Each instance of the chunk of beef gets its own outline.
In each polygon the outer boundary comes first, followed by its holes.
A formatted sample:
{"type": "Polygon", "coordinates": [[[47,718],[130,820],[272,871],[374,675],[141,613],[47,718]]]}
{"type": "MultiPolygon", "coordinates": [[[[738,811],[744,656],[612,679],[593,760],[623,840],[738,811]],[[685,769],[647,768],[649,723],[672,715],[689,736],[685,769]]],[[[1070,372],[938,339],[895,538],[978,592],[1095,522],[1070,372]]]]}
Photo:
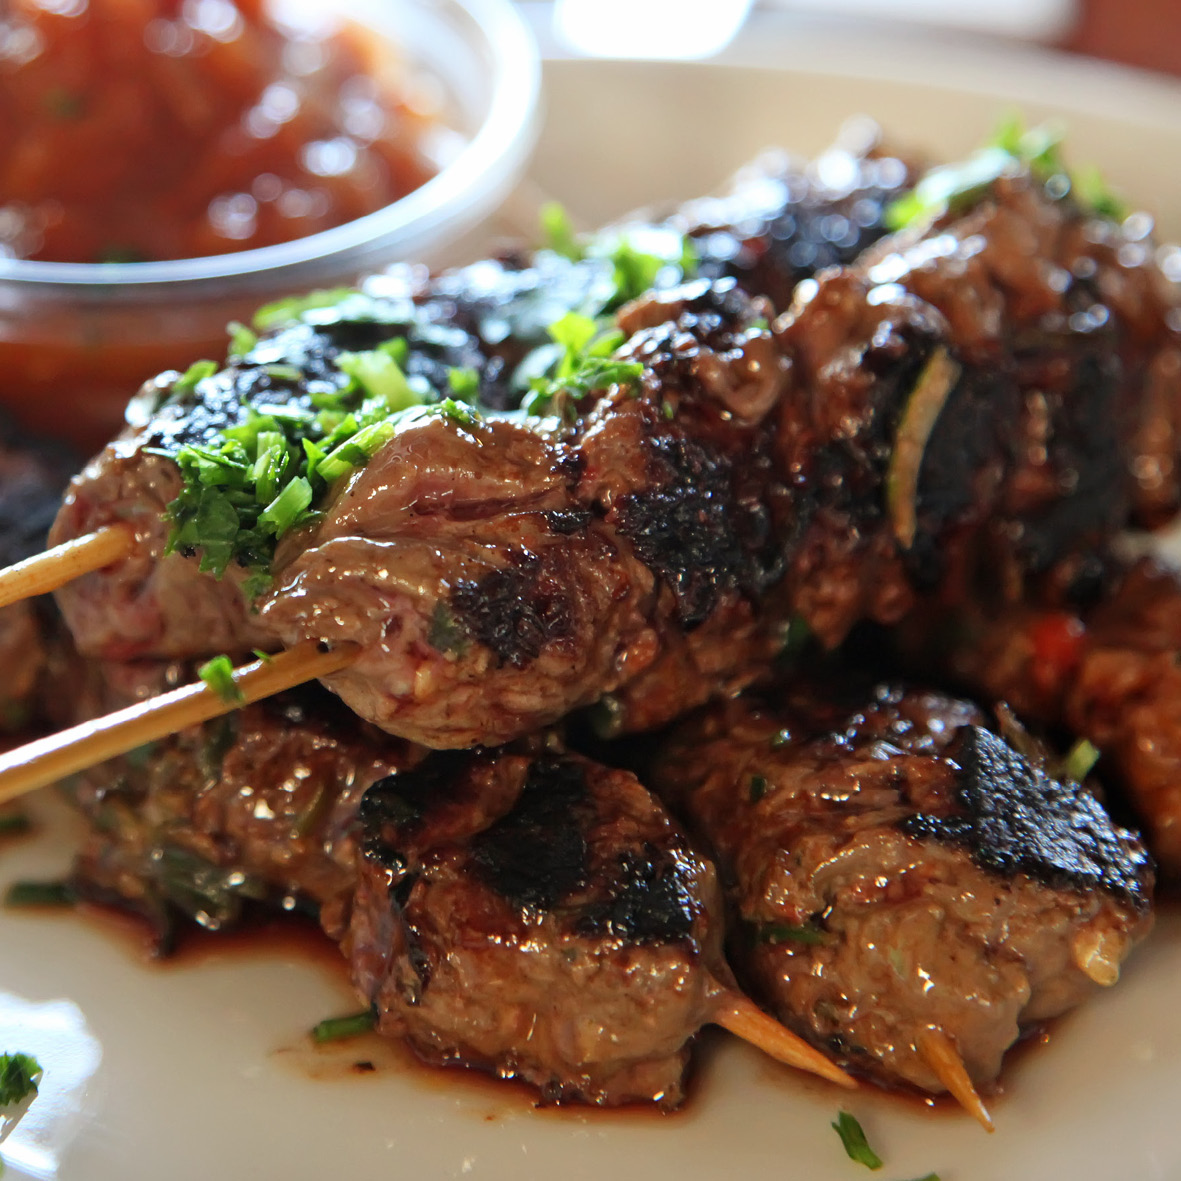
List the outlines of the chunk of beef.
{"type": "Polygon", "coordinates": [[[956,1047],[976,1085],[995,1081],[1005,1052],[1028,1027],[1064,1012],[1119,976],[1120,963],[1151,926],[1149,858],[1135,836],[1115,826],[1085,787],[1051,778],[991,732],[978,708],[934,693],[883,687],[853,704],[803,689],[772,694],[764,704],[739,699],[686,722],[657,761],[654,780],[659,790],[715,850],[737,926],[730,942],[735,970],[786,1024],[874,1078],[939,1093],[944,1087],[922,1049],[926,1030],[940,1030],[956,1047]]]}
{"type": "Polygon", "coordinates": [[[344,946],[360,994],[378,1010],[380,1030],[405,1036],[420,1055],[432,1062],[474,1066],[531,1082],[549,1100],[572,1098],[606,1106],[643,1100],[671,1108],[681,1102],[690,1039],[709,1014],[722,975],[719,899],[713,866],[694,852],[669,816],[632,775],[557,753],[436,753],[411,772],[390,776],[371,787],[362,801],[363,854],[351,925],[344,946]]]}
{"type": "MultiPolygon", "coordinates": [[[[373,782],[416,761],[420,752],[362,723],[321,688],[305,686],[180,733],[84,773],[74,795],[91,826],[74,874],[83,895],[116,902],[149,920],[164,951],[178,915],[214,931],[234,924],[252,902],[317,911],[328,933],[340,937],[355,883],[355,828],[360,797],[373,782]]],[[[123,700],[163,687],[185,673],[183,669],[107,669],[107,683],[89,698],[92,711],[111,707],[113,695],[123,700]]]]}

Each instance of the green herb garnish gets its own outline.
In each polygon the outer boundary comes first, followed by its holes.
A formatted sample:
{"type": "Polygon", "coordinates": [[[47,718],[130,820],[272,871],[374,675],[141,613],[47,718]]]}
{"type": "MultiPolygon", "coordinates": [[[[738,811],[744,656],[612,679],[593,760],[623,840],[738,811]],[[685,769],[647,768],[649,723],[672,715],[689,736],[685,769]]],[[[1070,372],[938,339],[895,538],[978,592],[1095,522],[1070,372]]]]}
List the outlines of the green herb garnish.
{"type": "Polygon", "coordinates": [[[216,373],[218,369],[217,362],[210,360],[200,360],[191,364],[181,377],[174,384],[171,391],[172,395],[182,395],[195,389],[199,383],[216,373]]]}
{"type": "Polygon", "coordinates": [[[357,293],[349,288],[315,290],[304,295],[291,297],[270,303],[257,310],[253,318],[253,326],[259,333],[298,321],[309,311],[335,307],[357,293]]]}
{"type": "Polygon", "coordinates": [[[767,789],[767,779],[761,775],[752,775],[750,780],[749,791],[749,798],[752,803],[757,802],[763,798],[767,789]]]}
{"type": "Polygon", "coordinates": [[[1062,194],[1072,190],[1080,205],[1101,216],[1120,219],[1124,216],[1123,206],[1109,191],[1095,169],[1069,171],[1061,158],[1061,130],[1048,124],[1027,129],[1018,112],[1005,118],[987,145],[964,161],[934,168],[924,175],[912,190],[889,205],[884,214],[884,222],[891,231],[931,221],[949,211],[955,212],[969,205],[1000,177],[1024,165],[1036,179],[1045,184],[1058,177],[1062,194]]]}
{"type": "Polygon", "coordinates": [[[320,1044],[361,1035],[374,1029],[376,1022],[376,1013],[370,1009],[355,1014],[323,1020],[312,1029],[311,1033],[315,1043],[320,1044]]]}
{"type": "Polygon", "coordinates": [[[828,933],[816,927],[777,923],[758,924],[756,931],[757,942],[775,945],[786,942],[795,942],[812,945],[822,945],[828,942],[828,933]]]}
{"type": "Polygon", "coordinates": [[[37,1060],[29,1054],[18,1052],[0,1054],[0,1107],[6,1107],[21,1101],[31,1094],[36,1094],[43,1072],[37,1060]]]}
{"type": "Polygon", "coordinates": [[[234,666],[228,655],[221,654],[211,659],[198,669],[198,677],[227,704],[242,704],[245,700],[244,694],[233,678],[234,666]]]}
{"type": "Polygon", "coordinates": [[[1062,761],[1060,768],[1060,776],[1077,783],[1082,783],[1090,773],[1099,759],[1101,753],[1087,738],[1081,738],[1070,749],[1062,761]]]}
{"type": "Polygon", "coordinates": [[[13,836],[27,833],[31,828],[31,822],[25,813],[17,811],[0,812],[0,836],[13,836]]]}
{"type": "Polygon", "coordinates": [[[883,1162],[869,1146],[862,1128],[858,1121],[848,1112],[840,1111],[837,1120],[830,1125],[836,1131],[849,1158],[873,1170],[881,1169],[883,1162]]]}
{"type": "Polygon", "coordinates": [[[531,391],[522,404],[524,411],[531,415],[557,414],[565,418],[573,417],[575,404],[591,390],[604,389],[614,384],[634,385],[643,373],[643,363],[615,361],[610,356],[623,341],[622,333],[613,329],[603,330],[595,319],[575,312],[569,312],[549,327],[550,336],[562,351],[551,376],[534,378],[530,383],[531,391]]]}
{"type": "Polygon", "coordinates": [[[230,321],[226,329],[229,337],[228,352],[228,357],[232,359],[246,357],[258,342],[258,334],[251,328],[237,321],[230,321]]]}
{"type": "Polygon", "coordinates": [[[8,889],[4,898],[4,905],[11,907],[66,907],[73,906],[77,899],[74,889],[68,881],[35,881],[25,880],[13,883],[8,889]]]}
{"type": "Polygon", "coordinates": [[[580,243],[565,208],[559,202],[548,202],[540,209],[540,217],[543,239],[548,249],[574,262],[582,261],[586,253],[585,249],[580,243]]]}

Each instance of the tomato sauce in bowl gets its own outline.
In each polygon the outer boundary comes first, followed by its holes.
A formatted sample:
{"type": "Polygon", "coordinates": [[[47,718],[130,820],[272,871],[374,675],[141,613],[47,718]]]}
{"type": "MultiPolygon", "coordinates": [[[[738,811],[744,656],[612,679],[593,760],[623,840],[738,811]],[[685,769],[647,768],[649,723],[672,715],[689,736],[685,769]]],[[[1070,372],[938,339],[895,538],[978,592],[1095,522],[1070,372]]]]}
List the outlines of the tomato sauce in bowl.
{"type": "Polygon", "coordinates": [[[118,429],[123,407],[144,380],[202,357],[224,357],[227,321],[247,321],[261,304],[309,289],[344,286],[393,262],[436,258],[501,204],[522,174],[536,135],[540,70],[532,37],[508,0],[0,0],[0,402],[21,422],[96,448],[118,429]]]}
{"type": "Polygon", "coordinates": [[[0,247],[9,256],[59,262],[125,262],[188,258],[266,246],[308,235],[371,213],[419,187],[434,171],[425,149],[439,116],[428,97],[410,83],[391,45],[348,25],[335,32],[283,24],[254,0],[12,0],[0,61],[0,247]]]}

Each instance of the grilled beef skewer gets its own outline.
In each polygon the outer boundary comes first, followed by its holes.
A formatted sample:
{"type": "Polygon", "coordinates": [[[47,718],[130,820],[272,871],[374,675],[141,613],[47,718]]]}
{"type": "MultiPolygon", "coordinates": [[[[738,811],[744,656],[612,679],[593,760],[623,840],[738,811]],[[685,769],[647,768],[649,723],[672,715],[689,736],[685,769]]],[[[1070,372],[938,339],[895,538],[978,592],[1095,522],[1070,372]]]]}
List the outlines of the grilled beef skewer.
{"type": "Polygon", "coordinates": [[[732,912],[731,961],[741,980],[791,1028],[834,1052],[846,1065],[888,1084],[904,1083],[935,1094],[948,1088],[938,1048],[953,1045],[975,1086],[995,1081],[1005,1052],[1029,1027],[1064,1012],[1118,977],[1122,960],[1151,927],[1152,864],[1137,838],[1112,824],[1095,798],[1077,783],[1053,779],[989,729],[977,707],[933,693],[884,686],[846,704],[802,687],[772,694],[766,704],[739,699],[687,720],[654,762],[655,787],[715,851],[732,912]]]}
{"type": "MultiPolygon", "coordinates": [[[[275,557],[276,584],[253,617],[224,585],[203,606],[231,627],[204,626],[200,634],[240,640],[355,642],[363,649],[355,665],[327,680],[353,709],[383,727],[436,748],[508,740],[609,695],[616,726],[633,729],[660,724],[716,692],[732,690],[755,678],[797,615],[827,644],[837,644],[859,619],[896,623],[926,590],[969,596],[981,561],[1016,581],[1108,535],[1144,506],[1142,484],[1123,474],[1165,457],[1142,446],[1166,430],[1177,391],[1146,380],[1156,358],[1176,348],[1160,296],[1145,277],[1138,303],[1121,302],[1133,280],[1079,319],[1078,300],[1098,300],[1112,271],[1111,243],[1087,247],[1084,212],[1027,176],[1001,178],[961,221],[877,244],[879,262],[823,273],[770,333],[765,308],[722,280],[653,293],[619,312],[628,338],[612,364],[639,366],[640,377],[554,397],[550,405],[573,419],[512,414],[470,420],[429,413],[401,423],[365,468],[336,488],[321,525],[289,538],[275,557]],[[1117,496],[1099,496],[1084,470],[1094,448],[1122,480],[1117,496]],[[946,305],[948,319],[899,284],[922,287],[946,305]],[[1034,264],[1014,267],[1014,237],[1034,251],[1034,264]]],[[[140,437],[117,445],[75,489],[56,530],[58,540],[107,521],[120,507],[94,493],[120,466],[110,458],[149,440],[157,450],[243,411],[234,391],[245,383],[261,403],[314,397],[328,359],[297,351],[306,365],[282,392],[266,366],[242,365],[166,406],[140,437]]],[[[149,551],[61,593],[65,609],[88,651],[155,651],[192,644],[195,603],[161,616],[149,551]]],[[[370,307],[367,319],[338,326],[371,334],[392,331],[370,307]]],[[[1158,484],[1150,490],[1156,509],[1175,495],[1158,484]]]]}
{"type": "MultiPolygon", "coordinates": [[[[838,1070],[736,993],[721,954],[721,915],[714,866],[694,852],[668,814],[632,775],[562,753],[554,739],[533,741],[530,750],[429,754],[364,725],[321,689],[306,689],[245,708],[231,718],[179,733],[151,751],[87,773],[76,795],[93,828],[76,865],[75,882],[82,897],[121,904],[148,919],[166,952],[178,913],[212,930],[234,924],[251,904],[315,910],[325,931],[342,945],[358,989],[377,1012],[381,1031],[404,1036],[424,1058],[523,1078],[550,1100],[565,1098],[609,1105],[642,1100],[673,1108],[681,1101],[691,1039],[704,1022],[720,1023],[782,1060],[847,1084],[838,1070]]],[[[145,690],[130,668],[122,674],[122,692],[145,690]]]]}

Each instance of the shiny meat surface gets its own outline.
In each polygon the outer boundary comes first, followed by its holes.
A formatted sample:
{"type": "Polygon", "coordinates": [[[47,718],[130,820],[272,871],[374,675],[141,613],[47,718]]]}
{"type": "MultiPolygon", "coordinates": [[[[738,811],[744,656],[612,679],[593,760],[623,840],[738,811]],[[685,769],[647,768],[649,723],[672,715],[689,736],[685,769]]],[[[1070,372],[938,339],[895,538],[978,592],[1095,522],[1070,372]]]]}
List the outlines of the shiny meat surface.
{"type": "Polygon", "coordinates": [[[945,315],[954,341],[965,357],[1000,370],[1021,391],[1020,429],[1010,435],[1016,469],[1000,507],[1016,529],[1028,565],[1043,569],[1096,534],[1116,529],[1130,514],[1156,524],[1177,510],[1181,375],[1181,291],[1165,279],[1146,234],[1152,223],[1140,215],[1121,225],[1089,214],[1071,199],[1021,172],[999,179],[965,214],[947,217],[923,233],[904,232],[871,248],[861,263],[874,283],[898,283],[945,315]]]}
{"type": "Polygon", "coordinates": [[[641,1101],[672,1107],[681,1102],[689,1041],[708,1015],[722,975],[720,905],[714,868],[693,851],[670,817],[633,776],[567,754],[436,753],[416,769],[374,784],[362,801],[363,856],[350,929],[344,945],[359,991],[377,1009],[381,1031],[403,1035],[423,1057],[433,1062],[474,1066],[533,1083],[549,1101],[574,1098],[602,1106],[641,1101]]]}
{"type": "Polygon", "coordinates": [[[982,694],[1010,701],[1023,718],[1058,727],[1093,743],[1103,755],[1102,767],[1129,799],[1164,874],[1176,878],[1181,872],[1181,578],[1177,571],[1148,560],[1111,574],[1098,599],[1084,606],[1066,600],[1044,603],[1035,599],[991,609],[981,605],[955,612],[938,625],[942,643],[923,642],[917,623],[901,638],[912,659],[982,694]]]}
{"type": "MultiPolygon", "coordinates": [[[[361,796],[372,783],[422,756],[411,747],[361,723],[323,690],[306,687],[245,708],[86,772],[74,794],[91,830],[76,864],[75,876],[83,896],[119,903],[148,920],[164,952],[178,916],[215,930],[234,924],[252,901],[315,910],[328,933],[339,938],[355,880],[355,823],[361,796]]],[[[157,671],[106,670],[128,696],[161,689],[157,671]]],[[[90,702],[93,710],[111,707],[109,690],[90,702]]]]}
{"type": "MultiPolygon", "coordinates": [[[[365,719],[435,748],[508,741],[600,700],[614,730],[649,728],[759,678],[794,619],[830,647],[860,621],[896,624],[926,595],[972,598],[981,582],[1019,584],[1106,538],[1136,513],[1146,415],[1179,391],[1163,387],[1149,396],[1144,374],[1150,358],[1175,346],[1164,301],[1108,298],[1106,319],[1081,277],[1086,219],[1071,202],[1016,174],[986,191],[969,212],[922,235],[908,232],[876,243],[869,258],[798,285],[792,308],[770,325],[771,307],[726,278],[652,291],[615,312],[626,339],[614,359],[641,369],[638,381],[561,392],[547,415],[492,411],[479,418],[437,410],[403,420],[369,463],[326,495],[323,522],[285,540],[257,616],[219,600],[159,611],[148,592],[134,654],[120,648],[121,623],[98,634],[136,595],[120,595],[120,566],[62,592],[87,644],[125,656],[178,646],[241,644],[244,619],[260,644],[352,641],[362,646],[359,662],[327,682],[365,719]],[[159,627],[161,618],[210,620],[208,627],[159,627]]],[[[453,366],[482,344],[469,329],[492,332],[457,295],[450,301],[456,326],[436,319],[440,304],[362,302],[363,310],[339,310],[263,339],[250,356],[184,397],[159,407],[141,437],[166,447],[238,421],[253,406],[304,405],[347,381],[334,360],[344,346],[372,346],[384,333],[407,341],[407,367],[453,366]]],[[[200,593],[201,582],[177,567],[177,596],[200,593]]],[[[1108,260],[1087,255],[1105,292],[1108,260]]]]}
{"type": "Polygon", "coordinates": [[[785,1023],[871,1077],[936,1093],[944,1088],[921,1051],[925,1030],[938,1029],[950,1038],[978,1086],[996,1079],[1005,1052],[1028,1027],[1071,1009],[1101,985],[1115,984],[1122,960],[1151,927],[1149,858],[1133,835],[1113,825],[1094,798],[1076,784],[1054,781],[991,733],[975,706],[932,693],[883,687],[849,706],[799,690],[775,695],[771,706],[736,700],[686,722],[654,764],[655,787],[715,851],[731,908],[739,920],[730,942],[734,970],[785,1023]]]}
{"type": "Polygon", "coordinates": [[[170,527],[164,513],[182,489],[179,471],[169,459],[144,452],[158,441],[154,436],[133,435],[111,444],[73,480],[48,538],[51,546],[114,524],[132,529],[136,542],[129,558],[70,582],[56,594],[57,603],[82,654],[108,661],[129,661],[146,658],[169,660],[226,652],[244,653],[253,648],[274,648],[274,644],[251,613],[241,591],[241,575],[232,568],[221,581],[201,574],[199,557],[177,553],[164,556],[170,527]]]}

